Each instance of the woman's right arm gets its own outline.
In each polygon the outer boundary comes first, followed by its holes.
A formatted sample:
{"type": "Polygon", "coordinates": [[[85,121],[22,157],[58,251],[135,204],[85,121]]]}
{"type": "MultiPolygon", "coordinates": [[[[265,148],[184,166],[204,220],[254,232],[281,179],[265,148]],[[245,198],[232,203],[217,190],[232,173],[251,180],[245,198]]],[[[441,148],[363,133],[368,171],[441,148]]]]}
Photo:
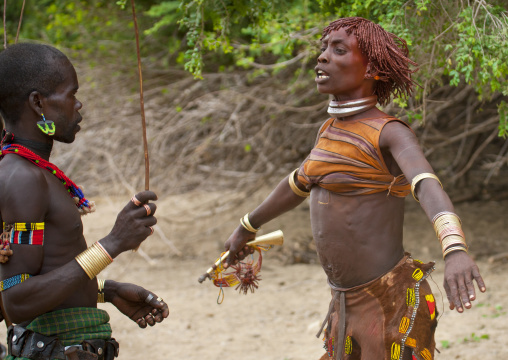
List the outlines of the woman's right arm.
{"type": "MultiPolygon", "coordinates": [[[[289,176],[295,173],[291,173],[282,180],[270,194],[256,209],[249,213],[248,218],[250,223],[254,228],[258,228],[286,212],[295,208],[303,202],[306,198],[296,194],[291,188],[289,184],[289,176]]],[[[245,244],[250,240],[255,239],[255,233],[248,231],[240,223],[226,242],[225,247],[226,251],[231,251],[224,264],[226,268],[230,265],[235,264],[245,256],[250,253],[250,248],[245,244]]],[[[303,191],[307,191],[295,176],[294,180],[297,187],[303,191]]]]}

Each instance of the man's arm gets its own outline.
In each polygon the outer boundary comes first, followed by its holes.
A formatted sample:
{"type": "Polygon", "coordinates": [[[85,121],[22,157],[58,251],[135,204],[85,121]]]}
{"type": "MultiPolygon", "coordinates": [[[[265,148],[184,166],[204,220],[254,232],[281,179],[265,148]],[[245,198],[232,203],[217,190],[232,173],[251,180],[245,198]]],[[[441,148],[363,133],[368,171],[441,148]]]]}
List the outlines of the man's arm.
{"type": "Polygon", "coordinates": [[[106,280],[104,284],[104,300],[113,304],[121,312],[132,320],[137,323],[139,327],[144,328],[148,325],[152,326],[163,321],[169,314],[169,309],[167,304],[161,298],[149,291],[137,285],[126,283],[121,283],[111,280],[106,280]]]}
{"type": "MultiPolygon", "coordinates": [[[[87,285],[91,280],[76,260],[72,260],[53,270],[41,275],[40,271],[44,257],[44,247],[39,245],[12,245],[14,253],[8,262],[0,266],[0,275],[2,280],[8,279],[19,274],[28,274],[33,276],[7,289],[2,292],[5,309],[12,321],[17,323],[32,319],[55,308],[77,290],[87,285]]],[[[16,172],[18,176],[12,177],[6,181],[5,189],[11,191],[2,191],[3,195],[0,206],[0,210],[6,223],[19,222],[35,223],[44,222],[48,209],[49,197],[46,180],[39,171],[22,170],[16,172]],[[27,175],[24,171],[31,172],[27,175]]],[[[156,209],[155,204],[150,204],[153,216],[146,216],[145,208],[136,206],[130,201],[120,213],[110,234],[99,241],[113,257],[126,250],[135,248],[151,233],[148,227],[153,225],[157,222],[153,215],[156,209]]],[[[137,195],[141,201],[156,200],[155,194],[151,192],[144,192],[137,195]]],[[[45,239],[46,243],[52,239],[45,239]]]]}
{"type": "MultiPolygon", "coordinates": [[[[450,305],[450,309],[456,308],[458,312],[463,312],[463,306],[471,309],[471,301],[476,299],[473,279],[475,279],[480,290],[484,292],[486,288],[477,266],[468,254],[463,251],[454,251],[445,256],[445,274],[444,285],[450,305]]],[[[393,122],[386,125],[381,134],[380,143],[381,148],[387,148],[409,182],[417,175],[423,173],[435,173],[426,159],[419,145],[416,137],[410,129],[398,122],[393,122]]],[[[444,211],[453,212],[454,208],[448,196],[435,179],[425,179],[419,182],[415,190],[421,205],[430,221],[439,213],[444,211]]]]}

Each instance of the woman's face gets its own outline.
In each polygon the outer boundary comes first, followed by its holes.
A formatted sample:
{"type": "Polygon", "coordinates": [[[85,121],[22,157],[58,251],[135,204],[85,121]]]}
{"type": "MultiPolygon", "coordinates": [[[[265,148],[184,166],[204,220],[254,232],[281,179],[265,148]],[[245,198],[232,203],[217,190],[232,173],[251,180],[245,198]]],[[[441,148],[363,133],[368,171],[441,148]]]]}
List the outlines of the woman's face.
{"type": "Polygon", "coordinates": [[[366,56],[362,54],[355,35],[348,35],[344,29],[330,32],[322,41],[321,48],[321,53],[317,59],[318,63],[315,68],[317,89],[320,93],[331,94],[339,101],[362,98],[373,94],[373,88],[374,80],[365,78],[368,67],[368,60],[366,56]]]}

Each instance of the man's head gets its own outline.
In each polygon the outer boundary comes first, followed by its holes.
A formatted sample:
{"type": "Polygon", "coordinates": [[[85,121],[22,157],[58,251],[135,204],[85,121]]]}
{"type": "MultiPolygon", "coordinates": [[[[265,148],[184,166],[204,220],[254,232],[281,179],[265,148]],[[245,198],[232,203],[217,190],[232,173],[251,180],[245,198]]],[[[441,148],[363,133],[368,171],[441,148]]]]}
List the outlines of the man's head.
{"type": "Polygon", "coordinates": [[[417,70],[409,70],[409,65],[417,66],[417,64],[408,58],[408,50],[406,42],[404,40],[385,30],[380,26],[368,20],[358,17],[352,17],[348,18],[342,18],[332,22],[322,32],[322,40],[332,32],[340,29],[344,29],[348,35],[354,35],[357,40],[358,46],[368,60],[368,72],[367,76],[376,80],[374,88],[374,92],[378,97],[378,102],[384,106],[389,102],[391,93],[395,96],[411,95],[415,83],[411,78],[411,74],[417,70]]]}
{"type": "Polygon", "coordinates": [[[62,64],[69,61],[63,53],[56,49],[47,45],[24,43],[12,45],[0,53],[0,112],[7,123],[14,123],[19,120],[24,105],[33,91],[37,91],[44,96],[48,96],[54,93],[57,87],[63,80],[63,76],[60,70],[62,64]]]}
{"type": "Polygon", "coordinates": [[[66,56],[58,50],[48,45],[32,44],[23,43],[11,46],[0,53],[0,111],[5,121],[7,130],[13,131],[13,128],[19,136],[41,141],[50,141],[55,140],[67,143],[72,142],[79,128],[78,124],[81,120],[80,110],[82,106],[75,96],[79,86],[75,70],[66,56]],[[56,129],[54,136],[45,135],[38,130],[36,123],[41,120],[43,113],[46,119],[54,122],[56,129]]]}

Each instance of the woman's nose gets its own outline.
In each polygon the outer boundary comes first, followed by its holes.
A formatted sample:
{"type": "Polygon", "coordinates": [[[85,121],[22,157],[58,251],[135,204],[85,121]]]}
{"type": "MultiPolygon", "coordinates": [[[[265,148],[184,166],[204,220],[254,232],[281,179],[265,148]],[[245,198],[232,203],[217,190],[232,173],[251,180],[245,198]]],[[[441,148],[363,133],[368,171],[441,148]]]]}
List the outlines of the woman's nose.
{"type": "Polygon", "coordinates": [[[326,55],[326,51],[323,52],[319,55],[317,59],[318,63],[328,63],[328,60],[326,55]]]}

